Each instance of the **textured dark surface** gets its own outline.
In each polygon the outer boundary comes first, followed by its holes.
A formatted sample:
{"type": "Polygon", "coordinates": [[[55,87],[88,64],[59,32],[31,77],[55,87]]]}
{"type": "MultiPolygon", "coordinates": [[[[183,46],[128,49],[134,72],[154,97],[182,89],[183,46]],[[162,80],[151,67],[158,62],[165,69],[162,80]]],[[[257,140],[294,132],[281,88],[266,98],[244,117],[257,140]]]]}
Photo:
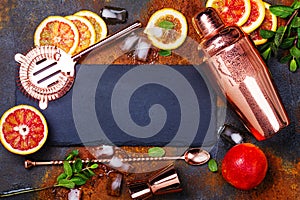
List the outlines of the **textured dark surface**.
{"type": "MultiPolygon", "coordinates": [[[[207,166],[197,167],[188,166],[184,162],[176,161],[176,167],[183,183],[183,193],[166,195],[155,199],[297,199],[300,189],[300,166],[299,162],[300,136],[300,71],[293,73],[289,72],[287,66],[279,64],[276,59],[271,59],[268,64],[281,97],[291,120],[291,125],[275,136],[263,142],[258,142],[250,135],[248,141],[260,146],[266,154],[269,162],[269,168],[266,179],[257,189],[249,191],[239,191],[228,185],[222,178],[220,171],[216,173],[212,173],[208,171],[207,166]]],[[[89,0],[81,1],[72,0],[50,1],[45,0],[41,1],[37,0],[22,1],[14,0],[2,0],[0,4],[0,39],[1,43],[0,52],[0,115],[2,115],[6,110],[15,105],[15,92],[16,86],[15,81],[18,66],[14,60],[14,55],[19,52],[24,53],[28,51],[33,45],[32,38],[36,25],[44,18],[49,15],[67,15],[75,12],[81,9],[88,9],[94,11],[98,11],[105,5],[117,6],[126,8],[129,14],[128,23],[132,22],[142,17],[140,14],[141,9],[147,4],[147,1],[137,1],[133,0],[123,1],[106,0],[102,1],[89,0]]],[[[0,149],[0,192],[27,187],[37,187],[43,184],[45,177],[51,176],[51,170],[55,172],[56,168],[52,167],[47,168],[43,167],[26,170],[23,166],[24,157],[12,154],[6,151],[1,144],[0,149]]],[[[67,147],[53,148],[46,145],[37,153],[29,156],[29,158],[46,160],[55,159],[63,159],[68,149],[67,147]]],[[[216,159],[219,166],[229,146],[220,140],[211,152],[212,157],[216,159]]],[[[238,127],[243,129],[241,123],[237,120],[236,116],[232,111],[228,110],[226,121],[238,127]]],[[[13,197],[8,199],[34,199],[37,195],[37,193],[13,197]]],[[[113,32],[124,25],[117,26],[109,26],[109,31],[113,32]]],[[[128,195],[119,197],[119,199],[126,199],[128,195]]],[[[178,1],[178,3],[184,3],[184,1],[178,1]]]]}
{"type": "MultiPolygon", "coordinates": [[[[95,104],[95,110],[98,121],[106,137],[101,137],[100,133],[96,133],[94,128],[91,132],[87,131],[89,127],[94,126],[89,119],[90,113],[86,115],[82,111],[80,119],[86,119],[81,123],[85,133],[76,130],[80,125],[76,124],[77,120],[73,113],[82,106],[78,103],[75,105],[77,93],[84,93],[80,90],[88,89],[83,78],[78,78],[72,90],[58,100],[49,102],[48,108],[41,111],[47,120],[50,135],[49,133],[48,143],[53,146],[97,145],[106,144],[113,144],[119,146],[131,145],[136,146],[166,146],[172,139],[172,144],[178,146],[201,146],[208,131],[210,124],[214,135],[216,128],[216,118],[215,99],[211,99],[211,94],[202,77],[193,66],[173,66],[153,65],[143,66],[142,71],[149,71],[144,75],[151,80],[155,80],[155,76],[159,76],[164,69],[179,73],[185,77],[196,92],[196,98],[199,103],[198,107],[190,105],[189,115],[194,110],[199,110],[196,114],[202,116],[197,125],[197,130],[191,141],[187,140],[189,132],[193,132],[192,128],[189,130],[185,127],[185,132],[177,133],[179,129],[181,114],[180,104],[184,104],[184,102],[180,102],[172,92],[167,88],[156,83],[150,83],[146,84],[135,91],[131,98],[129,112],[135,122],[141,126],[149,124],[151,120],[148,115],[149,109],[155,104],[161,104],[169,115],[165,121],[163,115],[159,113],[154,116],[165,122],[164,127],[157,132],[154,126],[147,128],[148,133],[158,132],[147,139],[136,136],[131,136],[118,127],[114,119],[112,111],[112,107],[117,107],[115,112],[122,112],[122,109],[117,106],[111,105],[113,91],[121,76],[132,71],[142,67],[135,65],[112,65],[108,66],[102,65],[77,65],[76,68],[80,71],[92,70],[93,73],[97,73],[97,69],[105,69],[105,73],[99,75],[101,78],[95,91],[88,92],[88,95],[80,94],[81,103],[86,105],[92,92],[95,93],[95,97],[91,104],[95,104]],[[150,74],[152,68],[155,72],[150,74]],[[75,89],[76,95],[72,94],[75,89]],[[177,135],[177,138],[173,138],[177,135]]],[[[126,100],[122,101],[127,93],[130,93],[130,88],[134,88],[136,80],[131,79],[125,84],[118,95],[122,105],[126,105],[126,100]]],[[[27,97],[17,89],[16,96],[16,105],[25,104],[35,106],[39,103],[27,97]]],[[[193,127],[193,117],[185,116],[190,123],[189,127],[193,127]]],[[[179,90],[184,91],[183,87],[177,83],[179,90]]],[[[183,94],[187,95],[187,91],[183,94]]]]}

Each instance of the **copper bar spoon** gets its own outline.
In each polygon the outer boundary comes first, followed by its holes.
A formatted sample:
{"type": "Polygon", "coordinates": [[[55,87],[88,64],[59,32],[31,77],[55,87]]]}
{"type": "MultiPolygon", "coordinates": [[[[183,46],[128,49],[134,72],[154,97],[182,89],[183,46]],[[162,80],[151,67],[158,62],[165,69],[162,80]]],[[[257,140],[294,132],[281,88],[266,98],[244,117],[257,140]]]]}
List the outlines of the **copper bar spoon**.
{"type": "MultiPolygon", "coordinates": [[[[206,163],[210,158],[210,154],[206,151],[200,148],[190,148],[182,155],[184,156],[174,156],[154,157],[139,157],[121,158],[120,161],[125,162],[131,162],[152,161],[158,161],[177,160],[184,160],[187,164],[192,165],[201,165],[206,163]]],[[[55,165],[59,165],[63,164],[64,160],[48,161],[36,161],[26,160],[24,165],[26,169],[36,166],[55,165]]],[[[82,160],[83,163],[90,163],[88,162],[95,163],[109,163],[111,160],[111,158],[107,159],[90,159],[82,160]]],[[[69,161],[70,163],[74,163],[76,161],[69,161]]]]}

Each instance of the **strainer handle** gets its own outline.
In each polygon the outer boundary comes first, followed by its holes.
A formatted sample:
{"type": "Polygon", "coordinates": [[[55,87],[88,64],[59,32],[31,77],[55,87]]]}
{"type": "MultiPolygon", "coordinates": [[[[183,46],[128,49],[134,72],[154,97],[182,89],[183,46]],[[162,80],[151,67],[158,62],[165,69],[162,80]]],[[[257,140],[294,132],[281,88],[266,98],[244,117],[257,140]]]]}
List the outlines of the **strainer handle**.
{"type": "Polygon", "coordinates": [[[77,54],[71,57],[75,61],[77,60],[84,55],[95,49],[99,47],[102,47],[125,36],[139,28],[142,27],[142,23],[139,21],[137,21],[127,27],[113,34],[108,36],[102,40],[89,47],[77,54]]]}

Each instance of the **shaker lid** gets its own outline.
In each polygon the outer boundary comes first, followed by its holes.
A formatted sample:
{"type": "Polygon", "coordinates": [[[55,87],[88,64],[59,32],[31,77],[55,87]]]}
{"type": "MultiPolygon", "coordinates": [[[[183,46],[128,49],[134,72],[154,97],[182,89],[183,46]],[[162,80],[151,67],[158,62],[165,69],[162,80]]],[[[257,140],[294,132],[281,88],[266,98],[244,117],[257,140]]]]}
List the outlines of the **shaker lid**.
{"type": "Polygon", "coordinates": [[[221,18],[218,14],[216,10],[214,8],[208,7],[209,8],[204,8],[192,18],[192,21],[193,25],[200,37],[201,38],[205,37],[211,34],[215,31],[225,26],[221,18]]]}

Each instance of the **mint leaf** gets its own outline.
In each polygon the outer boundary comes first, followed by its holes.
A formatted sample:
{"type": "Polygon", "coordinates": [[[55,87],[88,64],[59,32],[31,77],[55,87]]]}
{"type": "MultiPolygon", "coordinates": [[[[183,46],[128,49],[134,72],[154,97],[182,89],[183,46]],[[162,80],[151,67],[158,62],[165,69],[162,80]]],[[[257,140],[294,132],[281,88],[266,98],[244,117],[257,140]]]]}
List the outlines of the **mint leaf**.
{"type": "Polygon", "coordinates": [[[81,171],[82,169],[83,164],[81,159],[79,158],[77,158],[74,163],[73,166],[73,172],[76,173],[81,171]]]}
{"type": "Polygon", "coordinates": [[[64,173],[60,174],[57,178],[57,182],[58,182],[63,179],[67,178],[67,175],[64,173]]]}
{"type": "Polygon", "coordinates": [[[73,159],[74,157],[78,156],[79,152],[78,150],[73,150],[73,151],[69,153],[69,154],[66,158],[65,160],[69,161],[73,159]]]}
{"type": "Polygon", "coordinates": [[[161,50],[158,52],[160,56],[170,56],[171,54],[171,50],[161,50]]]}
{"type": "Polygon", "coordinates": [[[296,38],[297,37],[292,37],[288,38],[285,38],[282,42],[280,46],[280,47],[284,49],[291,48],[293,45],[296,38]]]}
{"type": "Polygon", "coordinates": [[[64,169],[64,172],[67,176],[67,178],[72,176],[73,175],[73,171],[71,166],[69,162],[68,161],[64,161],[63,165],[64,169]]]}
{"type": "Polygon", "coordinates": [[[87,170],[88,172],[90,177],[95,176],[95,174],[92,170],[88,169],[87,170]]]}
{"type": "Polygon", "coordinates": [[[213,159],[210,159],[208,163],[208,167],[211,172],[217,172],[218,170],[217,162],[213,159]]]}
{"type": "Polygon", "coordinates": [[[293,28],[297,28],[300,27],[300,17],[294,17],[291,23],[291,27],[293,28]]]}
{"type": "Polygon", "coordinates": [[[281,26],[277,29],[274,40],[274,42],[277,47],[279,47],[281,43],[285,33],[287,27],[281,26]]]}
{"type": "Polygon", "coordinates": [[[175,25],[173,25],[175,24],[171,22],[166,20],[162,20],[164,21],[159,22],[158,26],[161,28],[168,29],[173,29],[175,25]]]}
{"type": "Polygon", "coordinates": [[[149,149],[148,150],[148,155],[151,157],[161,157],[165,155],[165,150],[163,148],[159,147],[153,147],[149,149]]]}
{"type": "Polygon", "coordinates": [[[280,63],[286,63],[292,59],[292,58],[291,54],[289,54],[285,56],[280,59],[280,63]]]}
{"type": "Polygon", "coordinates": [[[263,52],[261,54],[264,59],[267,60],[271,57],[271,48],[270,47],[263,52]]]}
{"type": "Polygon", "coordinates": [[[275,32],[274,31],[266,30],[262,30],[264,29],[260,30],[260,32],[259,32],[261,37],[265,39],[267,39],[272,38],[275,34],[275,32]]]}
{"type": "Polygon", "coordinates": [[[290,63],[290,71],[295,72],[297,68],[297,64],[295,59],[292,59],[290,63]]]}
{"type": "Polygon", "coordinates": [[[86,182],[86,180],[82,178],[77,176],[78,177],[74,177],[69,180],[71,181],[76,185],[80,186],[85,184],[86,182]]]}
{"type": "Polygon", "coordinates": [[[86,180],[90,179],[82,173],[78,173],[74,174],[74,177],[79,177],[85,180],[86,180]]]}
{"type": "Polygon", "coordinates": [[[291,16],[294,10],[294,9],[288,6],[282,5],[271,5],[269,8],[270,12],[277,16],[283,18],[287,18],[285,17],[291,16]]]}
{"type": "Polygon", "coordinates": [[[90,169],[94,169],[98,168],[98,164],[94,163],[96,164],[92,164],[90,167],[90,169]]]}
{"type": "Polygon", "coordinates": [[[291,55],[294,57],[299,58],[300,56],[300,49],[299,49],[295,46],[293,46],[290,50],[291,55]]]}
{"type": "Polygon", "coordinates": [[[295,10],[300,8],[300,1],[299,0],[295,0],[293,4],[290,6],[295,9],[295,10]]]}
{"type": "Polygon", "coordinates": [[[67,179],[61,179],[58,183],[58,184],[54,186],[56,186],[67,187],[65,188],[73,189],[75,187],[75,183],[67,179]]]}

